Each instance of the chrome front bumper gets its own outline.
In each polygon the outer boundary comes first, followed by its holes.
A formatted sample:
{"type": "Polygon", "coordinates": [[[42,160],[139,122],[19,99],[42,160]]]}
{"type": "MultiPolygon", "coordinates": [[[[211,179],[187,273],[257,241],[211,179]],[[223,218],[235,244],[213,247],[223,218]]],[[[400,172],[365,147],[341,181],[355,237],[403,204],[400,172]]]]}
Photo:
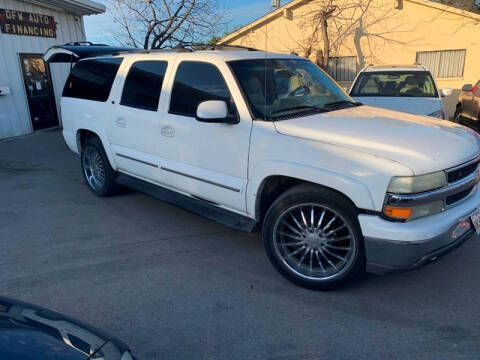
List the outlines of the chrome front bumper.
{"type": "Polygon", "coordinates": [[[359,220],[364,236],[367,261],[367,270],[374,272],[386,272],[411,269],[422,265],[460,246],[467,240],[473,237],[478,237],[470,220],[470,215],[475,212],[480,205],[480,192],[477,187],[471,196],[460,204],[441,213],[409,222],[401,223],[392,222],[373,215],[359,215],[359,220]],[[467,221],[471,227],[463,234],[454,238],[452,234],[461,221],[467,221]]]}
{"type": "Polygon", "coordinates": [[[365,238],[365,245],[367,257],[367,270],[371,272],[380,273],[405,270],[413,269],[431,261],[435,260],[440,256],[461,246],[467,240],[477,235],[472,228],[464,234],[456,239],[452,239],[451,234],[455,227],[454,225],[451,230],[434,238],[421,242],[396,242],[383,239],[365,238]]]}

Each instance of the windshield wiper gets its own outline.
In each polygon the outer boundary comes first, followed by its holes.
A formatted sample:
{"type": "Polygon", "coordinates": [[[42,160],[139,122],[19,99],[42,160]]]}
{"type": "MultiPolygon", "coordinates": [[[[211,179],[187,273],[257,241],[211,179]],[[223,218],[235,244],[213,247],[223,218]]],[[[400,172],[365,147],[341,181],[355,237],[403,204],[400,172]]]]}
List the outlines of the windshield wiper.
{"type": "Polygon", "coordinates": [[[343,105],[360,106],[364,105],[362,103],[358,102],[354,102],[347,100],[340,100],[342,101],[337,101],[324,104],[323,107],[331,107],[338,108],[342,106],[343,105]]]}
{"type": "Polygon", "coordinates": [[[298,110],[315,110],[319,112],[325,112],[330,111],[332,110],[324,107],[307,105],[298,105],[300,106],[296,106],[288,108],[281,109],[271,112],[270,115],[278,114],[280,113],[298,110]]]}

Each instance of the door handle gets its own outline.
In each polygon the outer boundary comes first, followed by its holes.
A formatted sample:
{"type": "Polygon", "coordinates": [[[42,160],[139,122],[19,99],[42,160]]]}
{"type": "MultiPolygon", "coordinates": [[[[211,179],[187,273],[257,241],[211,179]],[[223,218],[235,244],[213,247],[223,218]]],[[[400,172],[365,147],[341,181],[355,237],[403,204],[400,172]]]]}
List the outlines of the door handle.
{"type": "Polygon", "coordinates": [[[117,126],[123,128],[127,127],[126,126],[126,120],[122,118],[117,118],[116,121],[117,126]]]}

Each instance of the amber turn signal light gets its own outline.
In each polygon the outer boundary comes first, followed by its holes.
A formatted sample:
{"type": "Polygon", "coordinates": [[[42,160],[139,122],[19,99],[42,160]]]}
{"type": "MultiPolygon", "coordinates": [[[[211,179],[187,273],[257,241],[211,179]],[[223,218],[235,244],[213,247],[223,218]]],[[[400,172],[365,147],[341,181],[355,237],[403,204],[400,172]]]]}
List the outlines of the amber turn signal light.
{"type": "Polygon", "coordinates": [[[414,210],[412,208],[396,207],[386,206],[384,209],[384,214],[392,218],[404,220],[409,218],[414,210]]]}

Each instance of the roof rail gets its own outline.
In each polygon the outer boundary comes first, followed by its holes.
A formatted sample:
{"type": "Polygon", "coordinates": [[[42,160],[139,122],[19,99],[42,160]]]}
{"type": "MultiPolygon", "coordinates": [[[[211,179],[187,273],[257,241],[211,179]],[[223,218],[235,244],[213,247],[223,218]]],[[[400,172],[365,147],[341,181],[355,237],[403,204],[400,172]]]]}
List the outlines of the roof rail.
{"type": "Polygon", "coordinates": [[[126,50],[118,51],[107,54],[101,54],[104,55],[108,55],[131,54],[140,54],[163,53],[178,53],[200,51],[206,50],[233,51],[260,51],[257,49],[242,46],[217,44],[192,44],[187,46],[180,46],[172,48],[154,49],[138,49],[126,50]]]}
{"type": "Polygon", "coordinates": [[[179,48],[163,49],[139,49],[125,50],[114,52],[113,51],[110,55],[125,54],[129,54],[131,53],[136,54],[140,54],[161,53],[175,53],[190,52],[194,51],[190,49],[178,47],[179,48]]]}
{"type": "Polygon", "coordinates": [[[66,46],[108,46],[110,45],[98,43],[93,43],[89,41],[79,41],[77,42],[70,42],[63,44],[66,46]]]}
{"type": "Polygon", "coordinates": [[[56,45],[48,49],[46,54],[54,52],[55,49],[59,49],[58,54],[63,54],[60,56],[55,56],[55,60],[51,59],[50,62],[65,62],[68,56],[68,62],[73,62],[75,56],[75,62],[81,59],[91,57],[112,56],[126,54],[143,54],[166,53],[176,53],[191,52],[203,50],[229,50],[252,51],[259,51],[259,50],[247,47],[230,45],[208,44],[190,44],[187,46],[180,46],[172,48],[158,49],[145,49],[122,47],[116,47],[103,44],[94,43],[87,41],[80,42],[70,42],[63,45],[56,45]]]}
{"type": "Polygon", "coordinates": [[[236,51],[234,50],[241,51],[261,51],[259,50],[254,48],[237,45],[219,44],[193,44],[189,46],[194,50],[216,50],[229,51],[227,50],[236,51]]]}

